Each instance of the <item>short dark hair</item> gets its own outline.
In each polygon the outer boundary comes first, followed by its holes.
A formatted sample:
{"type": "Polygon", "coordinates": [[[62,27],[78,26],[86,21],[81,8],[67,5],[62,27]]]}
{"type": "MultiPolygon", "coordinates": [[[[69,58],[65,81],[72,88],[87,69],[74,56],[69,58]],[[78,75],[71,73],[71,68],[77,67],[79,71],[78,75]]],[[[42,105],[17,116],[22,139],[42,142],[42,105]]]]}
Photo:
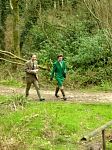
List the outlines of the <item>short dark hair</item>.
{"type": "Polygon", "coordinates": [[[59,54],[57,57],[57,58],[62,57],[63,57],[63,54],[59,54]]]}
{"type": "Polygon", "coordinates": [[[30,56],[31,57],[34,55],[36,55],[32,53],[30,56]]]}

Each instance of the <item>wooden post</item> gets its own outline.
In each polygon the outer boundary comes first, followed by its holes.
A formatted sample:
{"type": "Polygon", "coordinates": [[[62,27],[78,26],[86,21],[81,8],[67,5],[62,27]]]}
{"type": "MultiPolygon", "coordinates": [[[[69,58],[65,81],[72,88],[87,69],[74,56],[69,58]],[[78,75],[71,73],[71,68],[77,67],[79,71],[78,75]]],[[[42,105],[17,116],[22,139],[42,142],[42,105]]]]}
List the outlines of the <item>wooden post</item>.
{"type": "Polygon", "coordinates": [[[106,146],[105,139],[105,130],[102,130],[102,140],[103,150],[106,150],[106,146]]]}

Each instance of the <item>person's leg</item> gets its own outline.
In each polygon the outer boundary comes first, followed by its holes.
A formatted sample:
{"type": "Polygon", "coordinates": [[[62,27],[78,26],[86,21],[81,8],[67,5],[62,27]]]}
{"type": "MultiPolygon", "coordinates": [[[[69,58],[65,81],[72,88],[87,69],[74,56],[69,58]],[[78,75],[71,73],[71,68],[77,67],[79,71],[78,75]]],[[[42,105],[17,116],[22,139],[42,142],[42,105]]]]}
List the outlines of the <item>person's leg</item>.
{"type": "Polygon", "coordinates": [[[26,85],[26,97],[28,97],[30,88],[31,87],[31,83],[29,82],[27,82],[26,85]]]}
{"type": "Polygon", "coordinates": [[[61,92],[63,96],[63,99],[66,100],[68,99],[66,98],[63,86],[63,83],[64,79],[58,79],[60,80],[56,80],[58,81],[58,85],[61,92]]]}
{"type": "Polygon", "coordinates": [[[43,98],[41,98],[41,96],[38,83],[36,79],[33,83],[35,88],[40,101],[46,100],[43,98]]]}
{"type": "Polygon", "coordinates": [[[63,99],[66,100],[68,99],[66,97],[65,94],[63,87],[64,86],[60,87],[61,92],[63,96],[63,99]]]}
{"type": "Polygon", "coordinates": [[[58,94],[59,90],[59,86],[57,85],[55,92],[55,95],[58,99],[59,95],[58,94]]]}

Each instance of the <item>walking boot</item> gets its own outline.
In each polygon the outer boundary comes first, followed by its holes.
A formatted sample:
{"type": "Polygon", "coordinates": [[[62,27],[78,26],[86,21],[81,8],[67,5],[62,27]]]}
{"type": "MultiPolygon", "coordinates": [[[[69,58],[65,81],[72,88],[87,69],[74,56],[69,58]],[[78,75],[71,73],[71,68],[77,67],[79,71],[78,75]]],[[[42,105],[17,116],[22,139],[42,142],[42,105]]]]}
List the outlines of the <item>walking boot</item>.
{"type": "Polygon", "coordinates": [[[26,93],[25,96],[25,98],[28,98],[29,94],[30,93],[26,93]]]}
{"type": "Polygon", "coordinates": [[[56,87],[55,93],[55,97],[58,98],[59,97],[58,93],[59,89],[59,87],[56,87]]]}
{"type": "Polygon", "coordinates": [[[35,88],[37,92],[38,98],[39,96],[39,101],[45,101],[45,98],[41,98],[40,90],[39,89],[37,85],[35,85],[35,88]]]}
{"type": "Polygon", "coordinates": [[[45,101],[45,99],[43,98],[38,99],[41,101],[45,101]]]}
{"type": "Polygon", "coordinates": [[[61,92],[63,96],[63,100],[66,101],[67,99],[65,96],[65,94],[63,89],[61,89],[61,92]]]}

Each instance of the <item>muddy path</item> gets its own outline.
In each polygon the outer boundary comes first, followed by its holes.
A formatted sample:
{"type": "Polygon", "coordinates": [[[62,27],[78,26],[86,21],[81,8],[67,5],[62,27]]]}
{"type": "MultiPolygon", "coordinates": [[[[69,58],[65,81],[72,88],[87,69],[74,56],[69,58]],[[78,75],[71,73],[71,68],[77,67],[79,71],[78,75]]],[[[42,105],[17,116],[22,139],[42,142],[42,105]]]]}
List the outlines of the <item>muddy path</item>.
{"type": "MultiPolygon", "coordinates": [[[[67,101],[65,102],[82,102],[97,103],[95,102],[101,103],[99,102],[104,103],[112,103],[112,93],[110,92],[89,92],[73,91],[66,91],[66,93],[67,101]]],[[[4,86],[0,86],[0,95],[13,95],[20,94],[25,95],[25,88],[20,88],[10,87],[4,86]]],[[[47,100],[45,101],[51,101],[60,100],[61,102],[62,98],[61,92],[59,92],[60,98],[58,98],[58,99],[54,97],[54,91],[52,90],[53,91],[47,90],[42,90],[44,89],[40,90],[42,97],[43,97],[47,100]]],[[[32,87],[30,91],[29,99],[30,98],[36,100],[38,100],[38,97],[37,97],[35,89],[32,87]]]]}

